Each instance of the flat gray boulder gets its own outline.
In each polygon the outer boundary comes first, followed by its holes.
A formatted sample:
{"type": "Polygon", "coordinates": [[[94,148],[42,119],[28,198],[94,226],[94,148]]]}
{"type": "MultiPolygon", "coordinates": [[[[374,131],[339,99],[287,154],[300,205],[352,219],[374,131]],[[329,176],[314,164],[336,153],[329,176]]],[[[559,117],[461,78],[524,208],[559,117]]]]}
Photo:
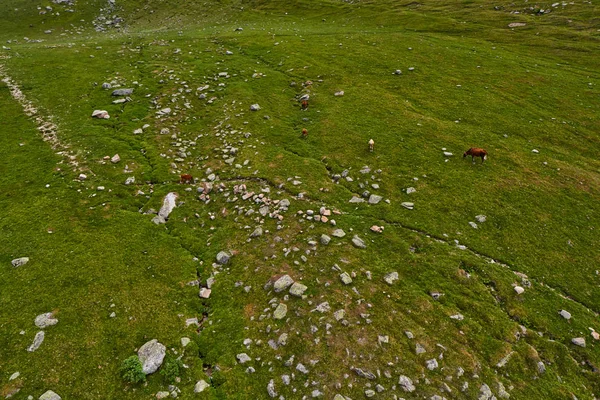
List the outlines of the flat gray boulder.
{"type": "Polygon", "coordinates": [[[117,89],[112,92],[112,96],[128,96],[132,94],[134,90],[133,88],[126,88],[122,89],[117,89]]]}
{"type": "Polygon", "coordinates": [[[62,398],[56,393],[51,390],[49,390],[47,391],[39,397],[39,400],[61,400],[62,398]]]}
{"type": "Polygon", "coordinates": [[[222,251],[217,254],[216,259],[219,264],[223,265],[228,263],[231,257],[231,256],[228,252],[222,251]]]}
{"type": "Polygon", "coordinates": [[[47,313],[41,314],[36,317],[34,322],[36,326],[43,329],[44,328],[54,325],[58,323],[58,319],[53,318],[53,314],[54,313],[51,312],[47,313]]]}
{"type": "Polygon", "coordinates": [[[21,257],[12,260],[11,263],[13,266],[14,267],[18,267],[24,265],[29,262],[29,258],[27,257],[21,257]]]}
{"type": "Polygon", "coordinates": [[[372,194],[371,194],[368,200],[368,203],[371,204],[378,204],[383,198],[383,197],[378,195],[372,194]]]}
{"type": "Polygon", "coordinates": [[[197,382],[194,388],[194,392],[196,393],[200,393],[210,386],[206,381],[202,380],[201,380],[197,382]]]}
{"type": "Polygon", "coordinates": [[[28,352],[32,352],[36,350],[37,350],[44,340],[45,336],[45,335],[44,331],[39,331],[36,335],[32,344],[27,350],[28,352]]]}
{"type": "Polygon", "coordinates": [[[162,344],[157,341],[157,339],[154,339],[144,344],[138,351],[138,355],[139,359],[142,364],[143,372],[147,375],[156,372],[161,365],[164,359],[166,352],[166,347],[162,344]]]}
{"type": "Polygon", "coordinates": [[[280,292],[285,290],[289,287],[294,283],[294,280],[288,275],[284,275],[275,281],[274,286],[275,293],[276,292],[280,292]]]}
{"type": "Polygon", "coordinates": [[[363,249],[367,248],[365,243],[361,238],[356,235],[352,238],[352,243],[353,243],[355,247],[363,249]]]}
{"type": "Polygon", "coordinates": [[[294,282],[290,288],[289,293],[293,295],[298,297],[302,297],[305,291],[307,290],[307,286],[304,285],[298,282],[294,282]]]}
{"type": "Polygon", "coordinates": [[[275,310],[273,316],[276,319],[280,320],[284,318],[286,318],[285,317],[287,313],[287,305],[283,303],[280,303],[275,310]]]}

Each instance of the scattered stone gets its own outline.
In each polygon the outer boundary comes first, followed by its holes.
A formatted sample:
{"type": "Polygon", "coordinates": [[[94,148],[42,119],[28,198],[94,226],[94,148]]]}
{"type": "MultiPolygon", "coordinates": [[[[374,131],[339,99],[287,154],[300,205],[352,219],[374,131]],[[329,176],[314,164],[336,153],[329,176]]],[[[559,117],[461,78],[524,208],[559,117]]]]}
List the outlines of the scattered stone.
{"type": "Polygon", "coordinates": [[[335,92],[334,95],[334,96],[339,97],[343,96],[344,95],[344,91],[337,91],[339,92],[335,92]]]}
{"type": "Polygon", "coordinates": [[[186,337],[182,337],[181,339],[181,343],[183,347],[186,347],[191,341],[192,340],[186,337]]]}
{"type": "Polygon", "coordinates": [[[250,106],[250,110],[253,111],[257,111],[261,109],[261,107],[257,104],[253,104],[250,106]]]}
{"type": "Polygon", "coordinates": [[[33,352],[39,348],[39,347],[42,343],[44,341],[45,335],[44,331],[39,331],[35,336],[32,345],[26,350],[29,352],[33,352]]]}
{"type": "Polygon", "coordinates": [[[480,223],[484,223],[486,221],[487,217],[484,215],[478,215],[474,218],[480,223]]]}
{"type": "Polygon", "coordinates": [[[581,347],[586,347],[586,343],[584,338],[580,337],[576,338],[574,338],[570,341],[574,344],[581,347]]]}
{"type": "Polygon", "coordinates": [[[371,397],[375,396],[376,392],[371,389],[366,389],[365,391],[365,395],[367,398],[371,398],[371,397]]]}
{"type": "Polygon", "coordinates": [[[134,90],[133,88],[129,88],[125,89],[117,89],[112,92],[112,96],[128,96],[132,94],[134,90]]]}
{"type": "Polygon", "coordinates": [[[21,257],[12,260],[11,263],[13,266],[14,267],[19,267],[24,265],[28,263],[29,261],[29,257],[21,257]]]}
{"type": "Polygon", "coordinates": [[[396,75],[401,75],[402,73],[402,71],[398,69],[399,70],[395,70],[394,73],[396,75]]]}
{"type": "Polygon", "coordinates": [[[374,225],[370,227],[370,229],[371,231],[377,233],[383,233],[384,228],[381,226],[374,225]]]}
{"type": "Polygon", "coordinates": [[[413,392],[416,388],[413,383],[411,379],[406,376],[402,375],[399,378],[399,384],[405,392],[413,392]]]}
{"type": "Polygon", "coordinates": [[[279,320],[284,319],[287,313],[287,305],[283,303],[280,303],[275,310],[273,314],[273,318],[279,320]]]}
{"type": "Polygon", "coordinates": [[[409,194],[416,192],[416,189],[414,187],[410,187],[406,189],[406,193],[409,194]]]}
{"type": "Polygon", "coordinates": [[[251,358],[245,353],[239,353],[241,354],[237,354],[236,357],[239,363],[242,364],[247,363],[245,362],[251,361],[251,358]]]}
{"type": "Polygon", "coordinates": [[[58,319],[53,318],[53,314],[54,313],[51,312],[47,313],[41,314],[36,317],[34,322],[36,326],[43,329],[44,328],[54,325],[58,323],[58,319]]]}
{"type": "Polygon", "coordinates": [[[289,293],[293,295],[298,297],[302,297],[305,291],[307,290],[307,286],[304,285],[298,282],[294,282],[290,288],[289,293]]]}
{"type": "Polygon", "coordinates": [[[263,230],[261,226],[258,226],[250,235],[250,237],[255,238],[255,237],[259,237],[263,235],[263,230]]]}
{"type": "Polygon", "coordinates": [[[348,285],[352,283],[352,279],[348,273],[346,272],[342,272],[344,273],[340,274],[340,278],[345,285],[348,285]]]}
{"type": "Polygon", "coordinates": [[[371,204],[378,204],[383,198],[383,197],[378,195],[372,194],[371,194],[368,200],[368,203],[371,204]]]}
{"type": "Polygon", "coordinates": [[[478,400],[490,400],[494,398],[494,396],[491,390],[488,385],[484,383],[480,387],[480,395],[478,396],[478,400]]]}
{"type": "Polygon", "coordinates": [[[514,289],[515,292],[519,295],[523,293],[524,293],[525,289],[523,287],[519,286],[515,286],[514,289]]]}
{"type": "Polygon", "coordinates": [[[417,343],[415,347],[415,353],[418,355],[426,352],[426,349],[421,344],[417,343]]]}
{"type": "Polygon", "coordinates": [[[299,363],[298,363],[295,369],[304,374],[308,374],[309,372],[309,371],[303,364],[299,363]]]}
{"type": "Polygon", "coordinates": [[[294,283],[294,280],[288,275],[283,275],[283,276],[276,280],[274,284],[273,285],[275,292],[280,292],[285,290],[289,287],[294,283]]]}
{"type": "Polygon", "coordinates": [[[322,234],[320,240],[321,244],[326,245],[331,241],[331,237],[325,234],[322,234]]]}
{"type": "Polygon", "coordinates": [[[195,385],[194,390],[195,393],[200,393],[202,392],[210,386],[207,382],[203,380],[199,380],[195,385]]]}
{"type": "Polygon", "coordinates": [[[275,390],[274,380],[272,379],[271,379],[268,384],[267,387],[267,391],[269,395],[271,398],[275,398],[277,395],[276,391],[275,390]]]}
{"type": "Polygon", "coordinates": [[[351,203],[363,203],[365,200],[362,198],[355,196],[354,196],[348,201],[351,203]]]}
{"type": "Polygon", "coordinates": [[[114,164],[118,163],[121,160],[119,154],[115,154],[111,159],[111,162],[114,164]]]}
{"type": "Polygon", "coordinates": [[[61,398],[58,394],[51,390],[49,390],[47,391],[39,397],[39,400],[61,400],[61,398]]]}
{"type": "Polygon", "coordinates": [[[472,228],[477,229],[478,229],[478,227],[476,223],[471,221],[468,222],[468,223],[472,228]]]}
{"type": "Polygon", "coordinates": [[[228,263],[231,257],[231,256],[228,252],[222,251],[217,254],[216,259],[219,264],[224,265],[228,263]]]}
{"type": "Polygon", "coordinates": [[[453,156],[453,153],[445,151],[444,150],[443,154],[445,157],[449,157],[453,156]]]}
{"type": "Polygon", "coordinates": [[[568,320],[572,317],[570,312],[569,314],[569,312],[565,310],[561,310],[559,313],[561,317],[562,317],[567,320],[568,320]]]}
{"type": "Polygon", "coordinates": [[[359,236],[355,235],[352,239],[352,243],[353,243],[355,247],[362,249],[366,249],[366,245],[365,243],[359,236]]]}
{"type": "Polygon", "coordinates": [[[210,297],[211,291],[211,289],[205,288],[200,288],[199,293],[199,297],[204,298],[206,299],[210,297]]]}
{"type": "Polygon", "coordinates": [[[340,238],[342,238],[347,234],[341,229],[336,229],[332,234],[332,236],[340,238]]]}
{"type": "Polygon", "coordinates": [[[516,22],[508,24],[508,26],[509,28],[520,27],[526,26],[526,23],[516,22]]]}
{"type": "Polygon", "coordinates": [[[328,302],[324,302],[320,304],[312,311],[317,311],[323,313],[329,312],[331,308],[328,302]]]}
{"type": "Polygon", "coordinates": [[[392,285],[395,281],[399,279],[399,276],[397,272],[394,271],[389,273],[384,276],[384,281],[389,284],[392,285]]]}
{"type": "Polygon", "coordinates": [[[125,185],[130,185],[134,183],[135,183],[135,177],[131,176],[127,178],[125,182],[125,185]]]}
{"type": "Polygon", "coordinates": [[[410,210],[414,209],[414,203],[410,202],[402,202],[401,205],[406,208],[410,210]]]}
{"type": "Polygon", "coordinates": [[[439,366],[437,361],[435,358],[426,361],[426,366],[429,370],[433,370],[438,368],[438,366],[439,366]]]}
{"type": "Polygon", "coordinates": [[[157,371],[160,366],[161,366],[165,356],[166,348],[163,344],[159,343],[157,339],[153,339],[145,343],[138,351],[138,355],[139,359],[142,364],[143,371],[146,375],[151,374],[157,371]]]}
{"type": "Polygon", "coordinates": [[[545,364],[541,361],[540,360],[537,364],[538,373],[542,374],[545,373],[546,369],[545,364]]]}
{"type": "Polygon", "coordinates": [[[370,380],[374,380],[376,379],[376,375],[369,371],[366,371],[359,368],[352,368],[353,371],[359,376],[370,380]]]}
{"type": "Polygon", "coordinates": [[[160,391],[156,393],[156,399],[164,399],[168,397],[169,397],[170,393],[167,391],[160,391]]]}
{"type": "Polygon", "coordinates": [[[105,110],[94,110],[92,114],[93,119],[94,118],[103,119],[109,119],[110,117],[107,111],[105,110]]]}
{"type": "Polygon", "coordinates": [[[285,346],[287,343],[288,338],[288,334],[286,333],[282,333],[279,337],[277,341],[277,344],[280,346],[285,346]]]}
{"type": "Polygon", "coordinates": [[[343,319],[345,315],[345,311],[342,309],[341,309],[334,312],[333,315],[336,321],[339,321],[343,319]]]}
{"type": "Polygon", "coordinates": [[[496,367],[501,368],[505,366],[508,362],[512,356],[515,352],[513,351],[511,351],[496,364],[496,367]]]}
{"type": "Polygon", "coordinates": [[[19,377],[20,376],[20,372],[16,372],[14,373],[9,377],[9,381],[11,381],[19,377]]]}

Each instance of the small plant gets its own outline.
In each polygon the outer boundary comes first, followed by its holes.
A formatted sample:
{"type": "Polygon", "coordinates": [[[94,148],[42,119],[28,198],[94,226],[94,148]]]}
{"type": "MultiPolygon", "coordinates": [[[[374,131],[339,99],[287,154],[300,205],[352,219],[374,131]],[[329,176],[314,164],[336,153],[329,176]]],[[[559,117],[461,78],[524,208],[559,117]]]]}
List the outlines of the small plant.
{"type": "Polygon", "coordinates": [[[146,382],[146,376],[143,371],[142,364],[137,356],[134,355],[124,360],[120,368],[120,372],[123,379],[128,382],[135,383],[146,382]]]}
{"type": "Polygon", "coordinates": [[[166,382],[170,383],[174,383],[176,379],[180,374],[181,369],[183,368],[183,364],[181,360],[177,358],[171,356],[167,356],[167,358],[160,371],[160,373],[164,378],[166,382]]]}

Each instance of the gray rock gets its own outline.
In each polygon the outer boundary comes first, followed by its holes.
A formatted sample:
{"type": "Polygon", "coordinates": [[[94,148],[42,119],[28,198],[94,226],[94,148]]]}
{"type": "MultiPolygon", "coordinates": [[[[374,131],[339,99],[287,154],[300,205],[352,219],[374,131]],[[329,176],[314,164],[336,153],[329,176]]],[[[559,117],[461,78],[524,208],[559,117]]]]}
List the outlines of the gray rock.
{"type": "Polygon", "coordinates": [[[109,83],[106,82],[102,84],[102,88],[105,89],[111,89],[112,87],[113,86],[109,83]]]}
{"type": "Polygon", "coordinates": [[[228,263],[231,257],[231,256],[228,252],[222,251],[217,254],[216,259],[219,264],[224,265],[228,263]]]}
{"type": "Polygon", "coordinates": [[[273,314],[273,318],[280,320],[284,318],[286,318],[285,317],[287,313],[287,305],[283,303],[280,303],[275,310],[273,314]]]}
{"type": "Polygon", "coordinates": [[[267,387],[267,391],[269,395],[271,398],[275,398],[277,395],[276,391],[275,390],[274,380],[272,379],[271,379],[268,384],[267,387]]]}
{"type": "Polygon", "coordinates": [[[44,331],[39,331],[35,336],[32,345],[26,350],[29,352],[33,352],[39,348],[39,347],[42,343],[44,341],[45,335],[44,331]]]}
{"type": "Polygon", "coordinates": [[[331,237],[325,234],[322,234],[320,240],[321,244],[326,245],[331,241],[331,237]]]}
{"type": "Polygon", "coordinates": [[[384,281],[389,284],[392,285],[395,281],[399,279],[399,276],[397,272],[394,271],[389,273],[384,276],[384,281]]]}
{"type": "Polygon", "coordinates": [[[133,88],[128,88],[124,89],[117,89],[112,92],[112,96],[128,96],[132,94],[134,90],[133,88]]]}
{"type": "Polygon", "coordinates": [[[303,364],[299,363],[298,363],[295,369],[304,374],[308,374],[309,372],[309,371],[303,364]]]}
{"type": "Polygon", "coordinates": [[[54,325],[58,323],[58,319],[53,318],[53,314],[54,313],[51,312],[47,313],[41,314],[36,317],[34,322],[36,326],[43,329],[44,328],[54,325]]]}
{"type": "Polygon", "coordinates": [[[163,203],[160,210],[159,210],[158,215],[167,221],[168,217],[172,211],[176,206],[176,201],[178,197],[178,195],[177,194],[173,192],[169,192],[165,197],[163,200],[163,203]]]}
{"type": "Polygon", "coordinates": [[[128,177],[125,182],[125,185],[130,185],[134,183],[135,183],[135,177],[131,176],[132,177],[128,177]]]}
{"type": "Polygon", "coordinates": [[[58,394],[51,390],[49,390],[47,391],[39,397],[39,400],[61,400],[61,398],[58,394]]]}
{"type": "Polygon", "coordinates": [[[414,209],[414,203],[410,202],[402,202],[401,205],[406,208],[410,210],[414,209]]]}
{"type": "Polygon", "coordinates": [[[324,303],[319,304],[314,310],[322,313],[329,312],[331,308],[328,302],[322,302],[324,303]]]}
{"type": "Polygon", "coordinates": [[[281,292],[285,290],[289,287],[294,283],[294,280],[288,275],[283,275],[283,276],[276,280],[273,285],[275,292],[281,292]]]}
{"type": "Polygon", "coordinates": [[[570,312],[569,314],[569,312],[565,310],[561,310],[559,313],[563,318],[568,320],[572,317],[570,312]]]}
{"type": "Polygon", "coordinates": [[[203,380],[199,380],[195,385],[194,390],[195,393],[199,393],[203,392],[206,388],[210,387],[210,386],[207,382],[203,380]]]}
{"type": "Polygon", "coordinates": [[[22,257],[11,260],[11,264],[14,266],[12,267],[17,267],[22,266],[28,263],[29,262],[29,258],[27,257],[22,257]]]}
{"type": "Polygon", "coordinates": [[[255,237],[259,237],[263,235],[263,230],[261,226],[259,226],[251,233],[250,237],[255,238],[255,237]]]}
{"type": "Polygon", "coordinates": [[[351,203],[363,203],[365,200],[362,198],[355,196],[354,196],[348,201],[351,203]]]}
{"type": "Polygon", "coordinates": [[[341,229],[336,229],[332,234],[332,236],[340,238],[342,238],[347,234],[341,229]]]}
{"type": "Polygon", "coordinates": [[[245,353],[239,353],[241,354],[237,354],[236,357],[239,363],[242,364],[251,361],[251,358],[245,353]]]}
{"type": "Polygon", "coordinates": [[[421,344],[417,343],[415,347],[415,353],[418,355],[426,352],[426,349],[421,344]]]}
{"type": "Polygon", "coordinates": [[[343,319],[345,315],[345,310],[341,309],[336,311],[335,311],[333,315],[336,321],[339,321],[343,319]]]}
{"type": "Polygon", "coordinates": [[[540,360],[537,364],[538,373],[542,374],[545,373],[546,369],[545,364],[541,361],[540,360]]]}
{"type": "Polygon", "coordinates": [[[368,200],[368,203],[371,204],[378,204],[383,198],[383,197],[378,195],[372,194],[371,194],[368,200]]]}
{"type": "Polygon", "coordinates": [[[115,164],[119,162],[120,162],[121,159],[120,158],[119,154],[115,154],[111,159],[111,162],[115,164]]]}
{"type": "Polygon", "coordinates": [[[510,394],[506,391],[504,386],[501,382],[497,382],[497,389],[498,397],[503,398],[501,399],[506,399],[510,398],[510,394]]]}
{"type": "Polygon", "coordinates": [[[352,368],[353,371],[359,376],[370,380],[374,380],[376,379],[376,375],[369,371],[366,371],[360,368],[352,368]]]}
{"type": "Polygon", "coordinates": [[[475,217],[478,222],[483,223],[486,221],[486,216],[484,215],[478,215],[475,217]]]}
{"type": "Polygon", "coordinates": [[[285,346],[287,343],[288,338],[288,334],[286,333],[282,333],[279,337],[277,343],[280,346],[285,346]]]}
{"type": "Polygon", "coordinates": [[[181,341],[182,346],[185,347],[191,342],[191,341],[192,340],[187,337],[182,337],[180,341],[181,341]]]}
{"type": "Polygon", "coordinates": [[[480,387],[480,393],[478,397],[478,400],[490,400],[490,399],[494,398],[494,396],[491,390],[488,385],[484,383],[480,387]]]}
{"type": "Polygon", "coordinates": [[[336,394],[333,399],[334,400],[347,400],[344,398],[345,397],[339,394],[336,394]]]}
{"type": "Polygon", "coordinates": [[[416,189],[414,187],[410,187],[406,189],[406,193],[409,194],[416,192],[416,189]]]}
{"type": "Polygon", "coordinates": [[[438,366],[439,366],[437,361],[435,358],[426,361],[426,366],[429,370],[433,370],[438,368],[438,366]]]}
{"type": "Polygon", "coordinates": [[[348,285],[352,283],[352,279],[348,273],[344,272],[341,275],[340,273],[340,278],[345,285],[348,285]]]}
{"type": "Polygon", "coordinates": [[[142,365],[143,372],[147,375],[156,372],[161,365],[164,359],[166,352],[166,348],[163,344],[159,343],[157,339],[153,339],[145,343],[138,351],[138,356],[140,361],[142,365]]]}
{"type": "Polygon", "coordinates": [[[411,379],[406,376],[402,375],[399,378],[399,384],[405,392],[413,392],[416,388],[413,383],[411,379]]]}
{"type": "Polygon", "coordinates": [[[168,397],[169,397],[170,393],[167,391],[161,391],[157,392],[155,398],[161,400],[159,399],[164,399],[168,397]]]}
{"type": "Polygon", "coordinates": [[[365,391],[365,395],[367,398],[371,398],[371,397],[375,396],[376,392],[370,389],[366,389],[365,391]]]}
{"type": "Polygon", "coordinates": [[[302,297],[305,291],[307,290],[307,286],[304,285],[298,282],[294,282],[290,288],[289,293],[293,295],[298,297],[302,297]]]}
{"type": "Polygon", "coordinates": [[[93,119],[94,118],[103,119],[110,119],[109,113],[105,110],[94,110],[92,114],[93,119]]]}
{"type": "Polygon", "coordinates": [[[290,201],[287,199],[282,199],[278,204],[279,207],[283,209],[287,209],[290,205],[290,201]]]}
{"type": "Polygon", "coordinates": [[[9,377],[9,381],[13,380],[19,377],[20,376],[20,372],[16,372],[14,373],[9,377]]]}
{"type": "Polygon", "coordinates": [[[261,107],[257,104],[253,104],[250,106],[250,110],[253,111],[257,111],[261,109],[261,107]]]}
{"type": "Polygon", "coordinates": [[[574,338],[570,341],[574,344],[581,347],[586,347],[586,343],[584,338],[580,337],[576,338],[574,338]]]}
{"type": "Polygon", "coordinates": [[[366,244],[365,243],[361,238],[356,235],[352,238],[352,242],[356,248],[364,249],[366,248],[366,244]]]}

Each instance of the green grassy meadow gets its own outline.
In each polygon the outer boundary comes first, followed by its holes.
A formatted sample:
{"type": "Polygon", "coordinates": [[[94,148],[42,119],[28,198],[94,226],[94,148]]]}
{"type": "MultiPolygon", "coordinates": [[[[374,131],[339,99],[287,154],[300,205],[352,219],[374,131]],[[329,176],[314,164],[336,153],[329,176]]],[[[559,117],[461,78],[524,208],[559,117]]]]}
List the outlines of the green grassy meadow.
{"type": "Polygon", "coordinates": [[[600,174],[599,7],[592,2],[549,3],[470,1],[220,1],[194,2],[78,0],[71,4],[9,0],[0,3],[0,128],[0,305],[0,398],[37,399],[48,389],[67,399],[150,399],[163,390],[184,399],[325,398],[485,399],[487,386],[498,399],[592,399],[600,396],[600,344],[593,333],[600,330],[600,235],[600,174]],[[184,366],[173,383],[157,372],[138,385],[123,381],[118,372],[122,362],[152,338],[166,345],[167,357],[180,358],[184,366]],[[51,311],[60,322],[45,329],[45,340],[35,352],[27,352],[37,331],[35,316],[51,311]],[[308,287],[302,298],[273,290],[272,283],[285,273],[308,287]],[[177,192],[177,204],[164,225],[151,222],[168,192],[177,192]],[[36,117],[56,124],[57,147],[42,139],[36,117]],[[10,91],[14,82],[38,112],[30,118],[10,91]],[[461,157],[469,147],[485,147],[490,157],[484,162],[461,157]],[[134,88],[127,102],[113,104],[115,88],[134,88]],[[378,204],[348,202],[354,196],[368,199],[370,194],[382,196],[378,204]],[[199,298],[196,279],[205,288],[209,279],[212,292],[209,298],[199,298]],[[408,392],[399,384],[399,376],[410,377],[416,389],[408,392]],[[215,263],[220,250],[234,254],[227,265],[215,263]],[[279,303],[288,305],[285,319],[272,318],[279,303]],[[215,173],[209,198],[198,192],[215,173]],[[322,208],[332,212],[327,223],[314,220],[322,208]],[[107,110],[111,119],[91,119],[93,110],[107,110]],[[10,261],[27,256],[31,261],[15,269],[10,261]],[[192,174],[194,184],[180,184],[180,174],[192,174]],[[354,234],[365,240],[365,250],[352,244],[354,234]],[[210,386],[194,394],[194,385],[204,379],[210,386]],[[399,275],[392,285],[383,279],[391,271],[399,275]],[[307,111],[300,108],[300,96],[309,95],[307,111]],[[244,352],[252,359],[242,365],[235,357],[244,352]],[[353,277],[350,285],[341,282],[342,271],[353,277]],[[290,200],[289,210],[281,210],[277,201],[290,200]],[[199,326],[185,326],[188,318],[198,318],[199,326]],[[574,345],[573,338],[585,338],[586,347],[574,345]],[[336,228],[346,231],[342,238],[331,235],[336,228]],[[372,225],[385,227],[382,233],[371,232],[372,225]],[[559,310],[567,310],[573,318],[561,318],[559,310]]]}

